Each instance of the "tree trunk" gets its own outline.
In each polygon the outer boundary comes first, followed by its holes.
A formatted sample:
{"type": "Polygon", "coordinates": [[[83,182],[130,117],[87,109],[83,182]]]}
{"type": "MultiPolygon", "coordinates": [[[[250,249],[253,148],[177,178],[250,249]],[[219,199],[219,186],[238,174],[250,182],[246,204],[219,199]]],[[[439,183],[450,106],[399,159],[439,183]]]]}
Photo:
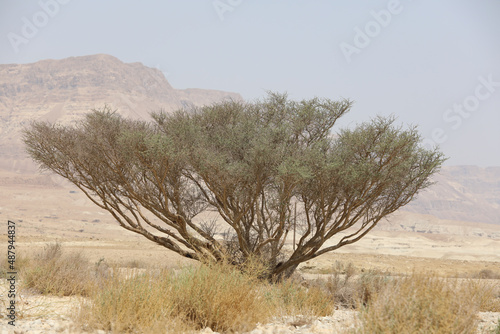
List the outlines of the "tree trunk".
{"type": "Polygon", "coordinates": [[[280,263],[275,267],[275,271],[271,272],[269,276],[269,280],[273,282],[280,282],[289,278],[292,276],[299,264],[295,264],[282,271],[281,271],[277,274],[275,273],[279,270],[277,269],[284,263],[280,263]]]}

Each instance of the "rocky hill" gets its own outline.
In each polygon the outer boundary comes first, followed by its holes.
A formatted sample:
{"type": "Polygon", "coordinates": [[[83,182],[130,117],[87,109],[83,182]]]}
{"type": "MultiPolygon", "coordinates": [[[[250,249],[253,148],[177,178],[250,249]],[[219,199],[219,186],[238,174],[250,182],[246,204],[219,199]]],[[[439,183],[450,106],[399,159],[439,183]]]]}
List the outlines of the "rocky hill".
{"type": "Polygon", "coordinates": [[[113,56],[102,55],[75,57],[59,60],[45,60],[30,64],[16,64],[0,65],[0,168],[19,171],[32,171],[34,166],[24,153],[20,138],[20,129],[33,120],[46,120],[52,122],[69,123],[94,108],[102,108],[105,104],[117,110],[121,114],[128,117],[147,119],[151,111],[172,110],[188,105],[203,105],[230,98],[241,99],[240,94],[212,90],[196,89],[174,89],[158,69],[150,68],[138,63],[124,63],[113,56]]]}
{"type": "Polygon", "coordinates": [[[449,166],[443,168],[440,173],[434,179],[436,183],[421,193],[416,200],[404,207],[404,210],[422,214],[432,215],[442,219],[487,223],[492,224],[500,224],[500,167],[493,167],[483,168],[475,166],[449,166]]]}

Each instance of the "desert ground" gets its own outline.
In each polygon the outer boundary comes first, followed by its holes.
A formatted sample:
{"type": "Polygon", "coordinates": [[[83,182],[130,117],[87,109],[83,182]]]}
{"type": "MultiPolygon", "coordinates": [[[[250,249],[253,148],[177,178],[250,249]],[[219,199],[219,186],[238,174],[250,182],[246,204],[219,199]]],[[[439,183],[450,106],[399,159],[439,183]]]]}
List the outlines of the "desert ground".
{"type": "MultiPolygon", "coordinates": [[[[54,177],[36,174],[28,175],[2,171],[0,175],[0,205],[2,252],[2,257],[6,257],[7,231],[7,220],[16,222],[16,256],[31,256],[42,250],[48,243],[59,242],[67,252],[80,252],[92,262],[104,261],[128,267],[162,266],[176,268],[189,263],[189,261],[168,250],[118,226],[109,214],[99,209],[76,188],[54,177]]],[[[492,237],[500,234],[500,225],[475,224],[471,226],[489,232],[479,236],[459,231],[470,231],[471,223],[456,224],[451,234],[424,233],[390,230],[395,221],[409,221],[419,219],[418,215],[402,212],[398,212],[391,220],[369,234],[359,242],[302,264],[297,271],[307,278],[312,278],[326,273],[338,263],[349,264],[360,270],[374,269],[395,274],[432,271],[446,277],[475,277],[484,269],[500,276],[500,238],[492,237]]],[[[75,330],[68,319],[71,306],[77,299],[68,297],[45,297],[24,295],[26,305],[47,305],[41,313],[38,306],[31,316],[20,320],[18,324],[29,323],[22,333],[71,332],[75,330]]],[[[493,328],[500,314],[482,314],[483,328],[493,328]]],[[[339,311],[335,320],[336,326],[342,326],[352,321],[353,313],[343,313],[339,311]]],[[[0,332],[6,333],[12,329],[5,325],[7,319],[1,319],[0,332]]],[[[312,328],[299,330],[297,333],[315,332],[312,328]]],[[[2,302],[6,299],[6,291],[0,291],[2,302]]],[[[270,326],[261,325],[262,333],[270,326]]]]}

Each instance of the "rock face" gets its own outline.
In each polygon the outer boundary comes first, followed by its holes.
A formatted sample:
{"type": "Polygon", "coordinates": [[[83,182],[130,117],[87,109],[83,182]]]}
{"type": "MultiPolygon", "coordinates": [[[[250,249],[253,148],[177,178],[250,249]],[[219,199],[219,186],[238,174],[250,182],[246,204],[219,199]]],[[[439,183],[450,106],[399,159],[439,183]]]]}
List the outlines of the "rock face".
{"type": "Polygon", "coordinates": [[[442,219],[446,219],[494,224],[500,224],[500,167],[493,167],[483,168],[475,166],[450,166],[444,168],[434,179],[436,183],[418,195],[417,199],[404,207],[404,210],[422,214],[429,214],[442,219]]]}
{"type": "Polygon", "coordinates": [[[148,119],[150,112],[162,109],[168,111],[189,105],[201,106],[225,99],[241,99],[240,94],[212,90],[194,89],[177,90],[173,88],[158,69],[149,68],[139,63],[124,63],[114,57],[107,55],[93,55],[91,56],[75,57],[59,60],[45,60],[30,64],[18,64],[0,65],[0,168],[21,172],[35,171],[34,164],[27,158],[22,146],[20,131],[33,120],[44,120],[66,124],[78,119],[85,113],[94,108],[101,108],[106,104],[128,118],[148,119]]]}

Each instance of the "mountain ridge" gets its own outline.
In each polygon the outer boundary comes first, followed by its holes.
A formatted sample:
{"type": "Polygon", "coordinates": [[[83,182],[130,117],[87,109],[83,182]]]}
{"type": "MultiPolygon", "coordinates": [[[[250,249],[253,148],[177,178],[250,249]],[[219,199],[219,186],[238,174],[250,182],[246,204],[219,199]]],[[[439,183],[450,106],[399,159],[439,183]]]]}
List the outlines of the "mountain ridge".
{"type": "Polygon", "coordinates": [[[435,184],[421,192],[414,201],[405,206],[404,210],[416,213],[433,215],[441,219],[447,219],[474,222],[479,222],[500,225],[500,167],[496,166],[489,167],[467,166],[446,166],[442,168],[441,172],[433,177],[435,184]]]}
{"type": "Polygon", "coordinates": [[[50,59],[28,64],[4,64],[0,66],[0,168],[22,171],[34,171],[34,165],[24,152],[20,130],[34,120],[44,120],[53,123],[69,124],[93,109],[100,109],[107,105],[123,116],[136,119],[149,119],[151,112],[161,110],[170,111],[192,105],[200,106],[228,99],[242,100],[241,96],[236,93],[195,88],[181,89],[173,88],[160,70],[144,66],[140,63],[125,63],[110,55],[100,54],[54,60],[50,59]]]}

